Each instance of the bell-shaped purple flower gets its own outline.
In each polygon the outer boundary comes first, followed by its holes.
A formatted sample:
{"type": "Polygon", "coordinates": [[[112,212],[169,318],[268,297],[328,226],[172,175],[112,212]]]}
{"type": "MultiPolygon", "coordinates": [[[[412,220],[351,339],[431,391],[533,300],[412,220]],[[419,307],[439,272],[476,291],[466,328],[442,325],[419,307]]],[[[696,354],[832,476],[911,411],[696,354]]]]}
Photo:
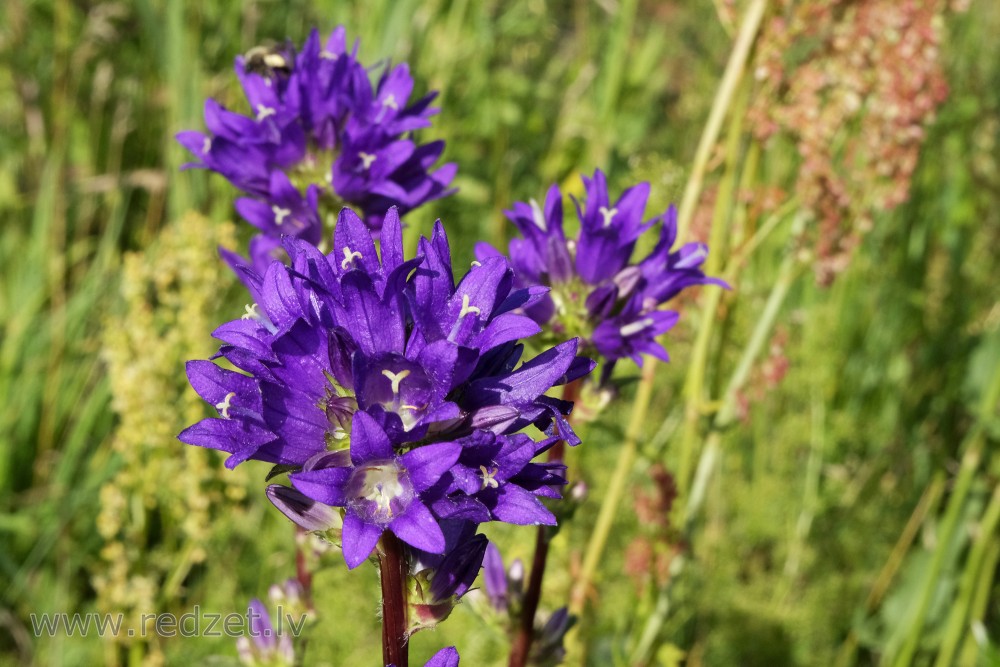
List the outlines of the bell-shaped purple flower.
{"type": "Polygon", "coordinates": [[[432,628],[447,618],[474,582],[482,566],[488,542],[484,535],[476,534],[478,526],[470,521],[441,521],[446,541],[445,553],[440,555],[413,549],[409,551],[408,595],[410,634],[423,629],[432,628]]]}
{"type": "MultiPolygon", "coordinates": [[[[424,665],[424,667],[459,667],[460,661],[459,655],[455,647],[447,647],[440,650],[431,657],[424,665]]],[[[392,663],[385,667],[395,667],[392,663]]]]}
{"type": "Polygon", "coordinates": [[[235,69],[252,112],[248,117],[228,110],[212,99],[205,101],[205,121],[208,132],[184,131],[176,139],[196,157],[188,166],[215,170],[248,196],[237,200],[237,211],[266,236],[291,235],[317,245],[323,237],[323,220],[348,204],[363,212],[365,223],[375,231],[381,227],[384,215],[394,205],[401,214],[446,194],[457,169],[452,163],[434,169],[445,145],[440,141],[419,145],[407,137],[414,130],[431,126],[430,119],[438,110],[430,106],[436,92],[410,102],[414,86],[407,64],[386,67],[374,85],[354,50],[347,50],[344,27],[337,28],[324,43],[315,29],[298,52],[289,41],[277,49],[257,48],[236,59],[235,69]]]}
{"type": "MultiPolygon", "coordinates": [[[[667,360],[667,352],[655,339],[675,325],[678,313],[658,309],[688,286],[712,284],[728,287],[723,281],[705,276],[700,266],[708,255],[706,245],[692,242],[671,253],[676,234],[676,213],[673,206],[661,217],[643,221],[650,187],[645,182],[627,189],[615,202],[610,199],[604,174],[599,169],[592,179],[583,177],[586,194],[582,202],[575,202],[581,231],[576,239],[567,239],[563,225],[563,196],[557,184],[549,188],[544,205],[517,202],[506,214],[522,235],[510,242],[510,259],[519,287],[548,286],[552,291],[534,303],[521,306],[520,310],[561,337],[579,336],[585,343],[585,350],[601,356],[608,362],[604,372],[606,377],[617,360],[628,357],[640,365],[645,354],[667,360]],[[653,253],[637,263],[630,263],[637,240],[659,222],[662,236],[653,253]]],[[[501,255],[495,248],[481,242],[476,251],[480,262],[501,255]]]]}
{"type": "Polygon", "coordinates": [[[295,654],[291,637],[276,630],[267,609],[261,601],[255,598],[248,604],[247,617],[249,625],[248,635],[237,638],[237,649],[240,662],[249,667],[255,667],[267,665],[278,667],[290,667],[294,664],[295,654]]]}
{"type": "Polygon", "coordinates": [[[385,432],[366,412],[358,412],[354,415],[350,451],[350,464],[310,469],[291,474],[293,485],[306,495],[327,505],[346,508],[343,526],[343,551],[349,568],[354,568],[369,556],[384,531],[388,529],[405,542],[418,549],[440,554],[445,548],[445,538],[437,521],[428,508],[422,494],[435,485],[457,460],[461,450],[456,443],[438,443],[416,448],[401,456],[396,454],[385,432]]]}

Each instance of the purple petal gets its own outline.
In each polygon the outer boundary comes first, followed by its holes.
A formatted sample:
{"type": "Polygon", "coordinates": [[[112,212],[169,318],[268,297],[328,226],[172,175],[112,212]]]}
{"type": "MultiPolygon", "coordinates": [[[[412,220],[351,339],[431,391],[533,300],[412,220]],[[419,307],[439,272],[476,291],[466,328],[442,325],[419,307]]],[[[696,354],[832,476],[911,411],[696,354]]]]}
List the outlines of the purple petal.
{"type": "Polygon", "coordinates": [[[356,465],[361,465],[369,461],[387,460],[393,458],[394,454],[390,441],[386,434],[374,419],[362,410],[353,414],[350,450],[352,462],[356,465]]]}
{"type": "Polygon", "coordinates": [[[437,652],[423,667],[458,667],[460,659],[459,655],[455,647],[447,647],[437,652]]]}
{"type": "Polygon", "coordinates": [[[533,494],[513,484],[504,484],[497,492],[497,503],[491,512],[499,520],[517,525],[556,525],[555,517],[533,494]]]}
{"type": "Polygon", "coordinates": [[[438,482],[441,477],[457,462],[463,447],[457,443],[440,443],[418,447],[405,454],[402,458],[403,466],[406,470],[415,489],[419,491],[426,490],[438,482]]]}
{"type": "Polygon", "coordinates": [[[345,490],[353,472],[353,468],[339,467],[328,468],[292,473],[289,478],[295,488],[313,500],[332,506],[344,506],[347,501],[345,490]]]}
{"type": "Polygon", "coordinates": [[[267,487],[266,494],[268,498],[276,508],[292,521],[304,529],[311,531],[325,531],[339,523],[339,517],[331,507],[323,503],[317,502],[295,489],[281,485],[275,484],[267,487]]]}
{"type": "Polygon", "coordinates": [[[344,521],[342,545],[344,557],[349,569],[353,569],[365,561],[373,551],[379,540],[383,531],[382,527],[364,522],[352,511],[348,511],[344,517],[344,521]]]}
{"type": "Polygon", "coordinates": [[[439,525],[430,510],[418,499],[414,499],[407,508],[404,513],[394,518],[388,527],[395,534],[405,542],[418,549],[434,554],[442,554],[446,547],[446,541],[439,525]]]}

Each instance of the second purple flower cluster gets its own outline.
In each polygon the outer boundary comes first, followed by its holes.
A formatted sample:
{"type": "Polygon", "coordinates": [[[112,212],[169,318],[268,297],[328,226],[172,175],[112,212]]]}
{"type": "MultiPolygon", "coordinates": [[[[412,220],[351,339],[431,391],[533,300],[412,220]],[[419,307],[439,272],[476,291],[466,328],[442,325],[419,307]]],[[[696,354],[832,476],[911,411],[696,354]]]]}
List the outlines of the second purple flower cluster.
{"type": "Polygon", "coordinates": [[[408,134],[431,125],[430,119],[438,110],[430,106],[434,92],[410,103],[414,82],[405,63],[385,68],[374,86],[369,79],[369,71],[356,59],[357,46],[348,51],[344,27],[337,28],[324,43],[315,29],[298,52],[289,42],[277,48],[260,47],[236,59],[236,70],[253,115],[236,114],[210,98],[204,106],[208,132],[182,131],[177,138],[197,159],[190,165],[216,171],[249,196],[236,200],[238,213],[262,232],[258,252],[274,249],[282,235],[291,235],[318,246],[324,235],[324,223],[331,223],[345,204],[361,212],[369,228],[378,230],[388,209],[394,205],[401,214],[445,194],[457,168],[452,163],[433,169],[445,146],[442,140],[418,146],[408,134]]]}
{"type": "Polygon", "coordinates": [[[546,290],[514,287],[513,272],[504,258],[478,260],[456,285],[447,238],[440,224],[420,244],[417,258],[403,259],[401,224],[394,209],[387,214],[381,236],[381,253],[363,221],[346,208],[340,215],[329,256],[294,236],[282,239],[291,265],[273,261],[262,274],[244,265],[241,277],[255,299],[242,317],[222,325],[214,334],[223,343],[218,354],[242,372],[227,370],[210,361],[189,361],[187,373],[194,389],[219,412],[183,431],[181,441],[227,452],[229,468],[252,458],[288,467],[292,487],[273,486],[268,494],[281,511],[309,530],[338,532],[347,566],[354,568],[371,555],[384,531],[391,531],[414,551],[428,556],[410,558],[434,571],[430,597],[421,601],[429,608],[465,591],[477,574],[485,547],[468,548],[476,525],[494,520],[523,525],[556,523],[540,498],[558,498],[564,481],[562,464],[533,462],[557,440],[579,442],[565,418],[571,406],[544,393],[590,372],[594,362],[576,355],[577,341],[566,341],[521,364],[522,339],[540,332],[537,323],[519,312],[543,299],[546,290]],[[544,431],[539,441],[519,431],[532,424],[544,431]],[[462,557],[448,558],[458,548],[462,557]]]}

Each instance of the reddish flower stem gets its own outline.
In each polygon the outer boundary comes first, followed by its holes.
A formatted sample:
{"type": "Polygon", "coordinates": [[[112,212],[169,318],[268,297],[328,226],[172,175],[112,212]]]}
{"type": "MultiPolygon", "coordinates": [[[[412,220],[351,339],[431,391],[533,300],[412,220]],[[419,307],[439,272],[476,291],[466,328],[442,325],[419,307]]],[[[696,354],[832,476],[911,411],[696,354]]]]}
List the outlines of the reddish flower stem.
{"type": "Polygon", "coordinates": [[[382,598],[382,616],[383,664],[398,667],[408,667],[408,650],[407,635],[406,563],[402,544],[392,532],[387,530],[383,534],[381,540],[382,549],[379,558],[382,598]]]}
{"type": "Polygon", "coordinates": [[[296,578],[302,589],[304,600],[309,611],[314,609],[312,593],[312,573],[309,569],[307,564],[305,551],[308,547],[307,541],[308,537],[307,531],[300,527],[296,527],[296,578]]]}
{"type": "MultiPolygon", "coordinates": [[[[528,584],[523,600],[519,624],[514,635],[509,663],[509,667],[525,667],[534,637],[534,623],[541,594],[550,540],[550,528],[545,526],[539,526],[536,535],[536,542],[528,584]]],[[[577,380],[566,385],[563,390],[563,400],[575,402],[578,396],[580,381],[577,380]]],[[[565,442],[560,440],[547,452],[549,462],[562,460],[565,452],[565,442]]]]}

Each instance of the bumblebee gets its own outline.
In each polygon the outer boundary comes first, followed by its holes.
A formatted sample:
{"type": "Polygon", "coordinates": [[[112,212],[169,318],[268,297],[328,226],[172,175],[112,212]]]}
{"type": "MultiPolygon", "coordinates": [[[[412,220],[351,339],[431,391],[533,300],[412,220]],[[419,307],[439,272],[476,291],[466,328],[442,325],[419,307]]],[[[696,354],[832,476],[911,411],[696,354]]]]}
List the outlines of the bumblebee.
{"type": "Polygon", "coordinates": [[[269,77],[279,74],[289,75],[293,66],[289,56],[292,52],[292,46],[287,42],[282,44],[272,43],[253,47],[243,55],[244,67],[247,72],[269,77]]]}

